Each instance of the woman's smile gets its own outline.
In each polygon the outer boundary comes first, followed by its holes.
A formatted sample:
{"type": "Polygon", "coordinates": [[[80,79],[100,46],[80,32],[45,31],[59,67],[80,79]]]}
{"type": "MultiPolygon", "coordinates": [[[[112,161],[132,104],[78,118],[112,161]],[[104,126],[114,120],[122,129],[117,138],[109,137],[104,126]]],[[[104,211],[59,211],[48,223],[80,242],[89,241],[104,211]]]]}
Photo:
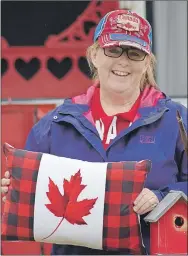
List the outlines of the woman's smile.
{"type": "Polygon", "coordinates": [[[114,70],[112,70],[112,73],[116,76],[123,77],[127,77],[130,73],[122,71],[114,70]]]}

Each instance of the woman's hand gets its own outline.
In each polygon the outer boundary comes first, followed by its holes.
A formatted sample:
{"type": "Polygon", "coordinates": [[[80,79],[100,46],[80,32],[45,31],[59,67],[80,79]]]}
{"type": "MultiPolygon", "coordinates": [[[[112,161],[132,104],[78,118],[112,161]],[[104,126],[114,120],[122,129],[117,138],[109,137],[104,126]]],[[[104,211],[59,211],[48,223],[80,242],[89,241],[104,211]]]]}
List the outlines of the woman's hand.
{"type": "Polygon", "coordinates": [[[137,213],[141,215],[145,213],[149,212],[155,208],[159,203],[159,201],[156,195],[150,190],[146,188],[144,188],[138,196],[134,202],[134,205],[133,210],[137,213]]]}
{"type": "Polygon", "coordinates": [[[5,203],[6,199],[6,195],[8,191],[8,187],[10,184],[10,173],[7,171],[6,171],[4,176],[5,177],[1,179],[1,193],[5,195],[2,199],[2,201],[4,201],[5,203]]]}

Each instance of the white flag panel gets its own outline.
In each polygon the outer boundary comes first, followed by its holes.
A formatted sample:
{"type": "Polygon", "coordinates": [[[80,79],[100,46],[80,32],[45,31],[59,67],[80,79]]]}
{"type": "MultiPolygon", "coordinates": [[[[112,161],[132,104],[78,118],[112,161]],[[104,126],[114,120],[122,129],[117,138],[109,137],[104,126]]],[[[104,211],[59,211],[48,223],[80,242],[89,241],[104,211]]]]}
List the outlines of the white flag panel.
{"type": "MultiPolygon", "coordinates": [[[[69,244],[88,247],[96,249],[102,249],[103,225],[104,200],[105,192],[107,163],[92,163],[60,157],[56,157],[48,154],[43,154],[40,165],[37,182],[35,199],[34,220],[34,237],[36,241],[40,241],[61,244],[69,244]],[[83,225],[71,224],[64,218],[58,229],[48,239],[42,240],[53,232],[63,217],[57,217],[47,209],[45,205],[50,203],[46,193],[49,192],[49,176],[58,187],[61,194],[64,195],[63,184],[64,179],[70,181],[71,175],[75,175],[80,170],[82,180],[82,184],[86,186],[79,195],[77,201],[82,201],[80,200],[98,198],[94,206],[90,211],[91,213],[83,218],[88,225],[83,225]]],[[[75,213],[76,215],[76,208],[75,213]]]]}

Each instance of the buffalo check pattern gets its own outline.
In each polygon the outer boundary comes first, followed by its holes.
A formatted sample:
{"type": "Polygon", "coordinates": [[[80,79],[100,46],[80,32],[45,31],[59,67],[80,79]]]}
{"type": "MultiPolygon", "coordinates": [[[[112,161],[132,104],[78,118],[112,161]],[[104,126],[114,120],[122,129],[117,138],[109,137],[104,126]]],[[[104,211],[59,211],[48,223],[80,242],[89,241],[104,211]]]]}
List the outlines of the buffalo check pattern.
{"type": "MultiPolygon", "coordinates": [[[[146,177],[151,168],[151,162],[148,160],[144,160],[139,162],[135,161],[127,161],[107,164],[107,170],[104,207],[103,230],[103,249],[105,250],[116,251],[127,250],[132,254],[143,254],[144,248],[142,245],[142,241],[138,216],[133,210],[133,203],[136,198],[143,188],[146,177]]],[[[4,208],[2,223],[2,240],[34,240],[33,228],[34,218],[34,212],[35,194],[38,174],[42,153],[28,151],[14,148],[5,142],[4,147],[4,151],[7,161],[7,168],[11,174],[11,183],[4,208]]]]}
{"type": "Polygon", "coordinates": [[[7,240],[34,240],[33,235],[33,222],[34,210],[35,194],[38,171],[42,154],[42,153],[28,151],[24,150],[16,149],[5,143],[4,147],[4,151],[7,161],[7,168],[11,174],[11,184],[9,187],[9,191],[6,202],[4,206],[4,209],[2,221],[2,239],[7,240]]]}
{"type": "Polygon", "coordinates": [[[106,188],[105,197],[104,213],[103,234],[103,248],[107,250],[122,250],[128,247],[129,253],[140,254],[144,253],[144,249],[142,245],[142,241],[139,222],[138,216],[133,210],[133,203],[136,198],[143,188],[145,179],[147,174],[150,170],[151,166],[151,162],[146,160],[140,162],[132,161],[121,162],[115,163],[108,163],[107,168],[106,188]]]}

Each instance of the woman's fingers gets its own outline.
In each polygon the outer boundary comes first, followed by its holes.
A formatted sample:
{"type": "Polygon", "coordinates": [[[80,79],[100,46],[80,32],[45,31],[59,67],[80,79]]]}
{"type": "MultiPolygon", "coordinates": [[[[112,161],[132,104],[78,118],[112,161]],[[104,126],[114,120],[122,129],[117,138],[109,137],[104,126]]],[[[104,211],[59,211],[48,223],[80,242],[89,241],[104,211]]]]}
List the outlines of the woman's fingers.
{"type": "Polygon", "coordinates": [[[7,186],[3,186],[2,188],[1,186],[1,192],[2,194],[6,194],[8,191],[8,187],[7,186]]]}
{"type": "Polygon", "coordinates": [[[10,172],[8,171],[6,171],[4,175],[5,178],[9,179],[10,177],[10,172]]]}
{"type": "MultiPolygon", "coordinates": [[[[8,171],[6,171],[4,175],[4,178],[1,179],[1,192],[2,194],[6,194],[8,191],[9,187],[8,187],[10,184],[10,172],[8,171]]],[[[2,199],[3,202],[7,201],[6,200],[6,196],[3,196],[2,199]]]]}
{"type": "Polygon", "coordinates": [[[140,215],[150,211],[154,209],[154,208],[159,202],[157,196],[150,190],[146,188],[144,188],[138,196],[134,202],[134,206],[133,208],[136,213],[140,214],[140,215]]]}
{"type": "Polygon", "coordinates": [[[148,201],[144,201],[146,202],[142,204],[140,208],[136,209],[136,212],[141,215],[142,214],[143,214],[152,210],[153,210],[158,203],[156,201],[154,197],[152,199],[151,197],[148,201]]]}
{"type": "Polygon", "coordinates": [[[3,178],[1,181],[1,186],[4,187],[2,186],[6,186],[10,185],[10,179],[9,178],[7,179],[8,178],[3,178]]]}
{"type": "Polygon", "coordinates": [[[5,195],[2,199],[3,203],[4,202],[6,201],[6,197],[5,195]]]}

